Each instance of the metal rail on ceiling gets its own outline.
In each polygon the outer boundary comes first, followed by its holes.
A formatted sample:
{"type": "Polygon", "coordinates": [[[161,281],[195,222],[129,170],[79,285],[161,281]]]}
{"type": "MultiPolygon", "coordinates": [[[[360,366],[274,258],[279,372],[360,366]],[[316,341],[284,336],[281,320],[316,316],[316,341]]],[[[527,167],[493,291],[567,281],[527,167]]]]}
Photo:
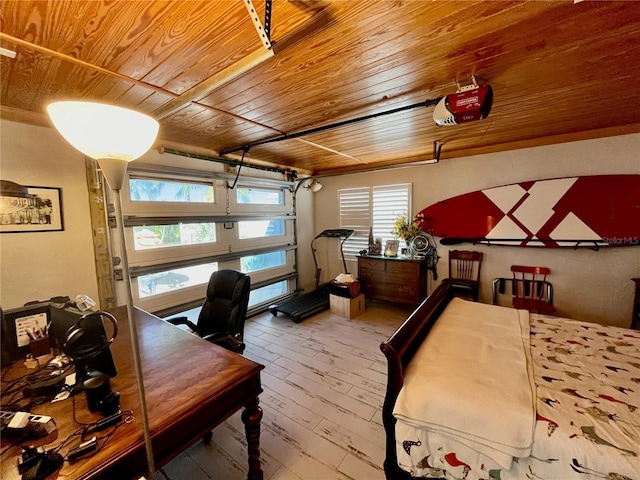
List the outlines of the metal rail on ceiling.
{"type": "MultiPolygon", "coordinates": [[[[240,161],[226,158],[214,157],[186,152],[164,147],[163,152],[201,160],[220,163],[233,166],[240,166],[241,162],[240,161]]],[[[265,171],[283,174],[290,174],[292,170],[275,167],[270,167],[257,164],[243,162],[242,166],[249,168],[265,171]]]]}
{"type": "Polygon", "coordinates": [[[223,155],[239,151],[247,151],[253,147],[286,140],[293,139],[303,136],[321,132],[360,122],[364,121],[421,107],[435,106],[440,101],[442,97],[434,99],[428,99],[424,101],[402,107],[389,110],[330,124],[290,134],[284,134],[280,136],[239,146],[221,151],[219,155],[223,155]]]}

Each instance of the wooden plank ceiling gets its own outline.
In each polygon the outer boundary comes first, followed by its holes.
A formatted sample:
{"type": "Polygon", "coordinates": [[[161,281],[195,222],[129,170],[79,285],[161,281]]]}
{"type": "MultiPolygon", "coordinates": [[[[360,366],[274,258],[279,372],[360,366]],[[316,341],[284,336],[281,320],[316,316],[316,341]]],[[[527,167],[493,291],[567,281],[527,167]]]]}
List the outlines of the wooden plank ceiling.
{"type": "MultiPolygon", "coordinates": [[[[465,85],[473,73],[479,84],[492,86],[495,98],[492,112],[485,120],[438,128],[432,118],[433,107],[421,107],[305,136],[250,148],[248,161],[271,164],[319,175],[376,168],[432,159],[435,139],[442,145],[441,161],[467,155],[640,131],[640,2],[506,1],[299,1],[273,0],[271,20],[271,52],[265,48],[242,0],[181,1],[5,0],[1,3],[0,46],[16,52],[16,58],[0,57],[2,117],[36,123],[44,121],[45,104],[60,98],[84,99],[111,103],[143,111],[161,120],[159,143],[219,153],[263,140],[410,105],[456,92],[456,80],[465,85]]],[[[264,22],[265,0],[255,0],[256,15],[264,22]]]]}

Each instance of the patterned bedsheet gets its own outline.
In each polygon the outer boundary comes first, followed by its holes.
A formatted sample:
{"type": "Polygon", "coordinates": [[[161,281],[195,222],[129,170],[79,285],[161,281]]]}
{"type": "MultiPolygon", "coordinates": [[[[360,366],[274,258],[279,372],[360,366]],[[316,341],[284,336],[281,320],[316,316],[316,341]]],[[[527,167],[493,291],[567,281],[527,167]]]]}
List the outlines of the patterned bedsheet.
{"type": "Polygon", "coordinates": [[[506,471],[492,460],[456,443],[455,438],[432,437],[398,424],[396,431],[398,446],[398,461],[401,467],[415,476],[437,478],[475,480],[596,480],[640,480],[640,332],[531,313],[530,327],[533,367],[536,389],[536,419],[532,455],[523,459],[515,459],[510,469],[506,471]]]}

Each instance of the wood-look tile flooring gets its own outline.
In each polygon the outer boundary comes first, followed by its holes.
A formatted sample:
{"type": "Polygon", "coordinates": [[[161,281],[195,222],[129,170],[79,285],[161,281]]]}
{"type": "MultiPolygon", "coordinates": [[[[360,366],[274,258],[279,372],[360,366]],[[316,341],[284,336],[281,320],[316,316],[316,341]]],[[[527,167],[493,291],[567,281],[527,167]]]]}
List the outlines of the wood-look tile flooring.
{"type": "MultiPolygon", "coordinates": [[[[382,467],[384,456],[384,431],[381,421],[381,409],[386,386],[386,361],[379,349],[380,343],[391,335],[410,313],[411,308],[382,302],[369,301],[363,314],[353,319],[347,319],[325,311],[296,324],[287,316],[273,316],[267,312],[248,319],[245,325],[246,357],[266,366],[261,375],[264,392],[259,397],[264,414],[261,425],[260,450],[265,480],[384,480],[382,467]]],[[[209,447],[199,441],[162,468],[156,475],[156,480],[234,480],[247,479],[247,453],[244,429],[239,412],[213,431],[213,442],[209,447]]]]}

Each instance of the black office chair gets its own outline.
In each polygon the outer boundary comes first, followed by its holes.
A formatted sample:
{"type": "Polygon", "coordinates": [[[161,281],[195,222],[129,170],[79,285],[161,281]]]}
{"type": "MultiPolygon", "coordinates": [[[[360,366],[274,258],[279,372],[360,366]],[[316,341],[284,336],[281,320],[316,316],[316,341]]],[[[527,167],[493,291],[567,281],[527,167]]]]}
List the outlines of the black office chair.
{"type": "Polygon", "coordinates": [[[243,334],[250,292],[250,277],[243,273],[233,270],[217,270],[211,275],[207,289],[206,298],[199,315],[197,325],[190,321],[185,317],[174,317],[166,320],[173,325],[186,325],[195,333],[206,340],[238,353],[242,354],[245,348],[243,340],[243,334]]]}

